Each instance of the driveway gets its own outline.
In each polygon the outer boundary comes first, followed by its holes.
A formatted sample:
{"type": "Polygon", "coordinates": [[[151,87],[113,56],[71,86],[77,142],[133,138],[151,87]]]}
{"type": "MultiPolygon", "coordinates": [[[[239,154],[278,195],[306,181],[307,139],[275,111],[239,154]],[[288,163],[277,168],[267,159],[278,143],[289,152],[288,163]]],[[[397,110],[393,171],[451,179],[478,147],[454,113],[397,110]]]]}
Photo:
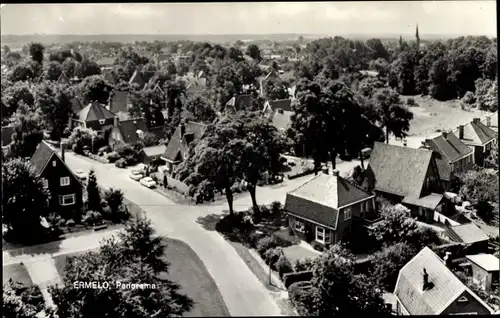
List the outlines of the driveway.
{"type": "MultiPolygon", "coordinates": [[[[84,157],[76,156],[71,153],[66,153],[66,162],[71,169],[80,169],[87,170],[94,169],[98,183],[103,186],[122,189],[126,198],[138,205],[144,210],[160,235],[165,235],[172,238],[181,240],[189,244],[202,261],[213,278],[225,301],[231,316],[253,316],[282,315],[281,311],[269,292],[258,280],[231,246],[217,231],[205,231],[196,221],[199,217],[211,214],[221,213],[221,205],[199,206],[178,205],[164,196],[156,192],[145,188],[137,182],[130,179],[125,171],[110,164],[101,164],[84,157]]],[[[265,190],[274,193],[278,196],[287,192],[282,188],[265,190]]],[[[245,200],[246,207],[250,206],[250,198],[245,200]]]]}

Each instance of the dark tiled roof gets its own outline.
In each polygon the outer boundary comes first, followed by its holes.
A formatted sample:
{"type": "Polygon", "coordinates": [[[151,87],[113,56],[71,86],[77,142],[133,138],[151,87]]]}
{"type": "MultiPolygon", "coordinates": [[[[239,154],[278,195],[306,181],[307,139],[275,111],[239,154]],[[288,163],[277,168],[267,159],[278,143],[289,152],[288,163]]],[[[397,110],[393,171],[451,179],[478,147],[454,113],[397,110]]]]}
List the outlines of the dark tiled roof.
{"type": "Polygon", "coordinates": [[[68,84],[72,83],[70,81],[64,73],[61,73],[61,74],[58,79],[57,82],[59,84],[68,84]]]}
{"type": "MultiPolygon", "coordinates": [[[[180,124],[170,139],[166,149],[162,157],[166,159],[171,161],[175,161],[179,153],[183,154],[183,152],[187,151],[189,145],[189,141],[187,144],[184,138],[181,138],[181,128],[180,124]]],[[[206,129],[206,125],[201,124],[193,122],[185,122],[185,134],[193,133],[192,141],[197,141],[201,139],[206,129]]]]}
{"type": "Polygon", "coordinates": [[[340,177],[321,173],[294,190],[287,194],[285,206],[287,211],[295,215],[300,216],[327,226],[335,228],[337,223],[338,209],[371,197],[369,194],[340,177]]]}
{"type": "Polygon", "coordinates": [[[268,101],[270,106],[272,110],[281,109],[285,111],[292,111],[291,106],[291,99],[284,99],[280,100],[268,101]]]}
{"type": "Polygon", "coordinates": [[[131,77],[129,81],[129,84],[137,84],[142,88],[146,83],[145,78],[144,80],[142,73],[136,70],[131,77]]]}
{"type": "Polygon", "coordinates": [[[71,99],[71,104],[72,110],[74,114],[78,114],[84,107],[83,107],[82,103],[79,98],[75,97],[71,99]]]}
{"type": "Polygon", "coordinates": [[[457,160],[467,155],[472,153],[472,150],[462,142],[452,133],[448,133],[445,138],[445,135],[441,135],[430,140],[426,142],[430,149],[438,153],[435,157],[436,163],[438,168],[439,174],[442,180],[450,180],[451,173],[452,171],[451,167],[450,162],[452,163],[457,160]]]}
{"type": "Polygon", "coordinates": [[[478,226],[473,223],[468,223],[460,225],[449,227],[446,233],[454,240],[461,243],[470,244],[483,241],[487,241],[489,238],[478,226]]]}
{"type": "Polygon", "coordinates": [[[141,130],[145,133],[148,132],[148,128],[144,119],[129,119],[131,120],[121,121],[118,123],[118,127],[125,143],[134,144],[140,140],[137,134],[137,130],[141,130]]]}
{"type": "Polygon", "coordinates": [[[416,198],[408,196],[403,199],[402,203],[406,204],[410,204],[416,206],[423,207],[428,209],[435,210],[438,205],[442,202],[443,196],[442,194],[441,194],[432,193],[428,195],[420,198],[416,198]]]}
{"type": "Polygon", "coordinates": [[[236,111],[248,108],[251,104],[251,95],[237,95],[233,97],[227,102],[226,107],[228,106],[236,111]]]}
{"type": "MultiPolygon", "coordinates": [[[[461,141],[469,145],[482,146],[493,139],[498,138],[498,134],[492,129],[488,127],[480,121],[474,121],[474,120],[463,126],[464,132],[463,138],[461,141]]],[[[459,128],[452,133],[459,138],[460,137],[459,132],[459,128]]]]}
{"type": "Polygon", "coordinates": [[[96,121],[102,119],[110,119],[115,117],[115,115],[98,102],[92,102],[87,106],[79,112],[78,116],[80,121],[88,122],[91,121],[96,121]]]}
{"type": "Polygon", "coordinates": [[[38,176],[42,173],[51,157],[55,152],[46,142],[42,140],[42,141],[37,147],[35,152],[31,158],[30,161],[31,166],[33,167],[36,175],[38,176]]]}
{"type": "Polygon", "coordinates": [[[153,127],[149,128],[149,132],[155,134],[157,138],[161,139],[165,138],[164,126],[159,126],[157,127],[153,127]]]}
{"type": "Polygon", "coordinates": [[[5,146],[11,143],[12,141],[12,137],[15,132],[15,129],[13,125],[10,125],[2,127],[2,146],[5,146]]]}
{"type": "Polygon", "coordinates": [[[401,196],[411,196],[417,198],[421,197],[420,196],[425,177],[432,159],[432,151],[420,149],[390,145],[383,143],[375,142],[372,153],[370,157],[368,169],[372,170],[375,180],[375,190],[401,196]]]}
{"type": "Polygon", "coordinates": [[[113,113],[124,112],[128,112],[128,104],[130,103],[129,98],[129,93],[126,91],[120,91],[116,90],[112,92],[112,96],[110,97],[109,106],[110,106],[109,110],[113,113]]]}
{"type": "Polygon", "coordinates": [[[394,293],[406,310],[411,315],[439,315],[455,300],[461,296],[464,292],[475,298],[489,310],[492,310],[469,289],[449,270],[441,259],[429,248],[425,247],[411,260],[400,270],[394,293]],[[423,291],[423,275],[424,267],[428,275],[429,283],[432,283],[432,287],[423,291]]]}

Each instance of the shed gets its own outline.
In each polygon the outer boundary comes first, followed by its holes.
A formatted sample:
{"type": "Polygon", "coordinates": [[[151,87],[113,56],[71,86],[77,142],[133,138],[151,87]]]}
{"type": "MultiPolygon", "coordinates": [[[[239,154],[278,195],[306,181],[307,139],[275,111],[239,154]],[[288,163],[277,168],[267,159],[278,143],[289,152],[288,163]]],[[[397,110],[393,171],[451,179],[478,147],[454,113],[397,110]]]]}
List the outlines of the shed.
{"type": "Polygon", "coordinates": [[[491,254],[479,254],[475,255],[467,255],[466,257],[469,261],[471,263],[473,280],[474,283],[479,285],[483,290],[487,291],[491,290],[492,284],[498,284],[499,281],[500,259],[491,254]]]}
{"type": "Polygon", "coordinates": [[[166,145],[158,145],[156,146],[146,147],[141,150],[140,157],[142,163],[149,165],[156,161],[161,160],[161,156],[162,156],[166,149],[166,145]]]}

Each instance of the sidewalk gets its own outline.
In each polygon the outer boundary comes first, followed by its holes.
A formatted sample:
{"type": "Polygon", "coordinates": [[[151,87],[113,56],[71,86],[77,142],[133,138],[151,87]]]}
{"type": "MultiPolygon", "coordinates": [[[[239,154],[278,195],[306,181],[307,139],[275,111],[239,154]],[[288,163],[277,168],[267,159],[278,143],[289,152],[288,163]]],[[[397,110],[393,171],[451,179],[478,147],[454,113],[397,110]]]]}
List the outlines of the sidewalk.
{"type": "Polygon", "coordinates": [[[60,241],[39,245],[31,246],[24,248],[6,251],[3,251],[3,266],[22,262],[25,263],[30,263],[44,259],[49,259],[55,256],[89,250],[98,248],[102,239],[111,237],[113,235],[119,233],[120,229],[114,229],[116,230],[111,230],[99,232],[83,236],[75,237],[60,241]]]}

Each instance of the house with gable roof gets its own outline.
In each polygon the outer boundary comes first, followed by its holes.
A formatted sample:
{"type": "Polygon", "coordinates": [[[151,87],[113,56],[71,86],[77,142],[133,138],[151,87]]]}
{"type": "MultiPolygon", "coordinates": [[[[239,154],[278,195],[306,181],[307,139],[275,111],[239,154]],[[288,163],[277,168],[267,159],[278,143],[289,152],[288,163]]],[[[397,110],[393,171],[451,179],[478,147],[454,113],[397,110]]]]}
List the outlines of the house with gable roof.
{"type": "Polygon", "coordinates": [[[148,128],[145,119],[139,118],[135,119],[131,119],[120,121],[113,127],[109,136],[108,143],[111,148],[115,149],[116,146],[126,144],[134,145],[141,141],[142,135],[148,132],[148,128]]]}
{"type": "Polygon", "coordinates": [[[75,176],[69,167],[64,163],[64,151],[60,157],[53,148],[46,142],[42,141],[38,146],[30,160],[30,164],[33,168],[36,176],[42,179],[45,187],[51,192],[51,198],[49,204],[51,211],[64,214],[66,218],[70,218],[80,213],[83,207],[83,186],[79,179],[75,176]]]}
{"type": "Polygon", "coordinates": [[[66,75],[62,72],[57,80],[57,84],[59,84],[70,85],[71,83],[71,82],[66,75]]]}
{"type": "Polygon", "coordinates": [[[449,189],[452,176],[469,171],[473,168],[473,151],[452,133],[442,132],[442,134],[432,139],[427,139],[423,142],[423,146],[420,148],[429,149],[436,153],[435,160],[437,165],[440,178],[445,189],[449,189]]]}
{"type": "Polygon", "coordinates": [[[375,142],[367,169],[367,175],[373,184],[375,193],[384,197],[395,203],[401,203],[409,208],[413,217],[418,217],[428,222],[433,222],[434,215],[434,211],[445,211],[449,208],[443,194],[444,190],[440,180],[439,171],[435,159],[435,155],[433,151],[425,149],[417,149],[406,147],[392,145],[379,142],[375,142]]]}
{"type": "Polygon", "coordinates": [[[236,113],[238,111],[251,108],[252,102],[252,97],[249,93],[244,95],[236,95],[231,98],[226,104],[224,110],[226,112],[232,113],[236,113]]]}
{"type": "Polygon", "coordinates": [[[451,270],[446,266],[445,262],[428,247],[424,247],[421,251],[404,266],[400,271],[397,280],[394,293],[397,299],[396,310],[398,315],[489,315],[493,314],[493,310],[477,295],[455,276],[451,270]]]}
{"type": "Polygon", "coordinates": [[[277,80],[279,79],[279,75],[275,70],[271,69],[269,70],[271,71],[267,70],[267,74],[264,76],[259,77],[258,82],[259,80],[259,88],[260,94],[261,96],[265,96],[267,94],[265,91],[265,87],[268,81],[273,80],[277,80]]]}
{"type": "Polygon", "coordinates": [[[298,237],[307,241],[313,240],[322,244],[334,244],[348,239],[352,229],[353,222],[373,217],[375,204],[375,196],[366,192],[338,175],[338,171],[336,169],[331,176],[322,172],[294,190],[287,193],[284,208],[288,216],[288,225],[298,237]]]}
{"type": "Polygon", "coordinates": [[[492,145],[498,142],[498,133],[480,121],[480,118],[474,118],[472,121],[465,125],[460,125],[453,133],[456,137],[473,150],[474,156],[474,164],[480,166],[484,166],[484,159],[488,157],[490,153],[492,145]]]}
{"type": "Polygon", "coordinates": [[[116,126],[117,124],[118,118],[103,105],[96,101],[90,103],[85,107],[81,110],[78,113],[75,117],[71,119],[72,124],[71,127],[81,126],[85,128],[90,128],[96,131],[102,131],[107,127],[116,126]]]}
{"type": "Polygon", "coordinates": [[[199,141],[203,136],[207,126],[196,122],[187,121],[186,123],[181,123],[177,128],[168,143],[164,153],[161,157],[162,160],[166,161],[166,172],[172,173],[179,164],[188,158],[190,145],[195,142],[199,141]]]}

